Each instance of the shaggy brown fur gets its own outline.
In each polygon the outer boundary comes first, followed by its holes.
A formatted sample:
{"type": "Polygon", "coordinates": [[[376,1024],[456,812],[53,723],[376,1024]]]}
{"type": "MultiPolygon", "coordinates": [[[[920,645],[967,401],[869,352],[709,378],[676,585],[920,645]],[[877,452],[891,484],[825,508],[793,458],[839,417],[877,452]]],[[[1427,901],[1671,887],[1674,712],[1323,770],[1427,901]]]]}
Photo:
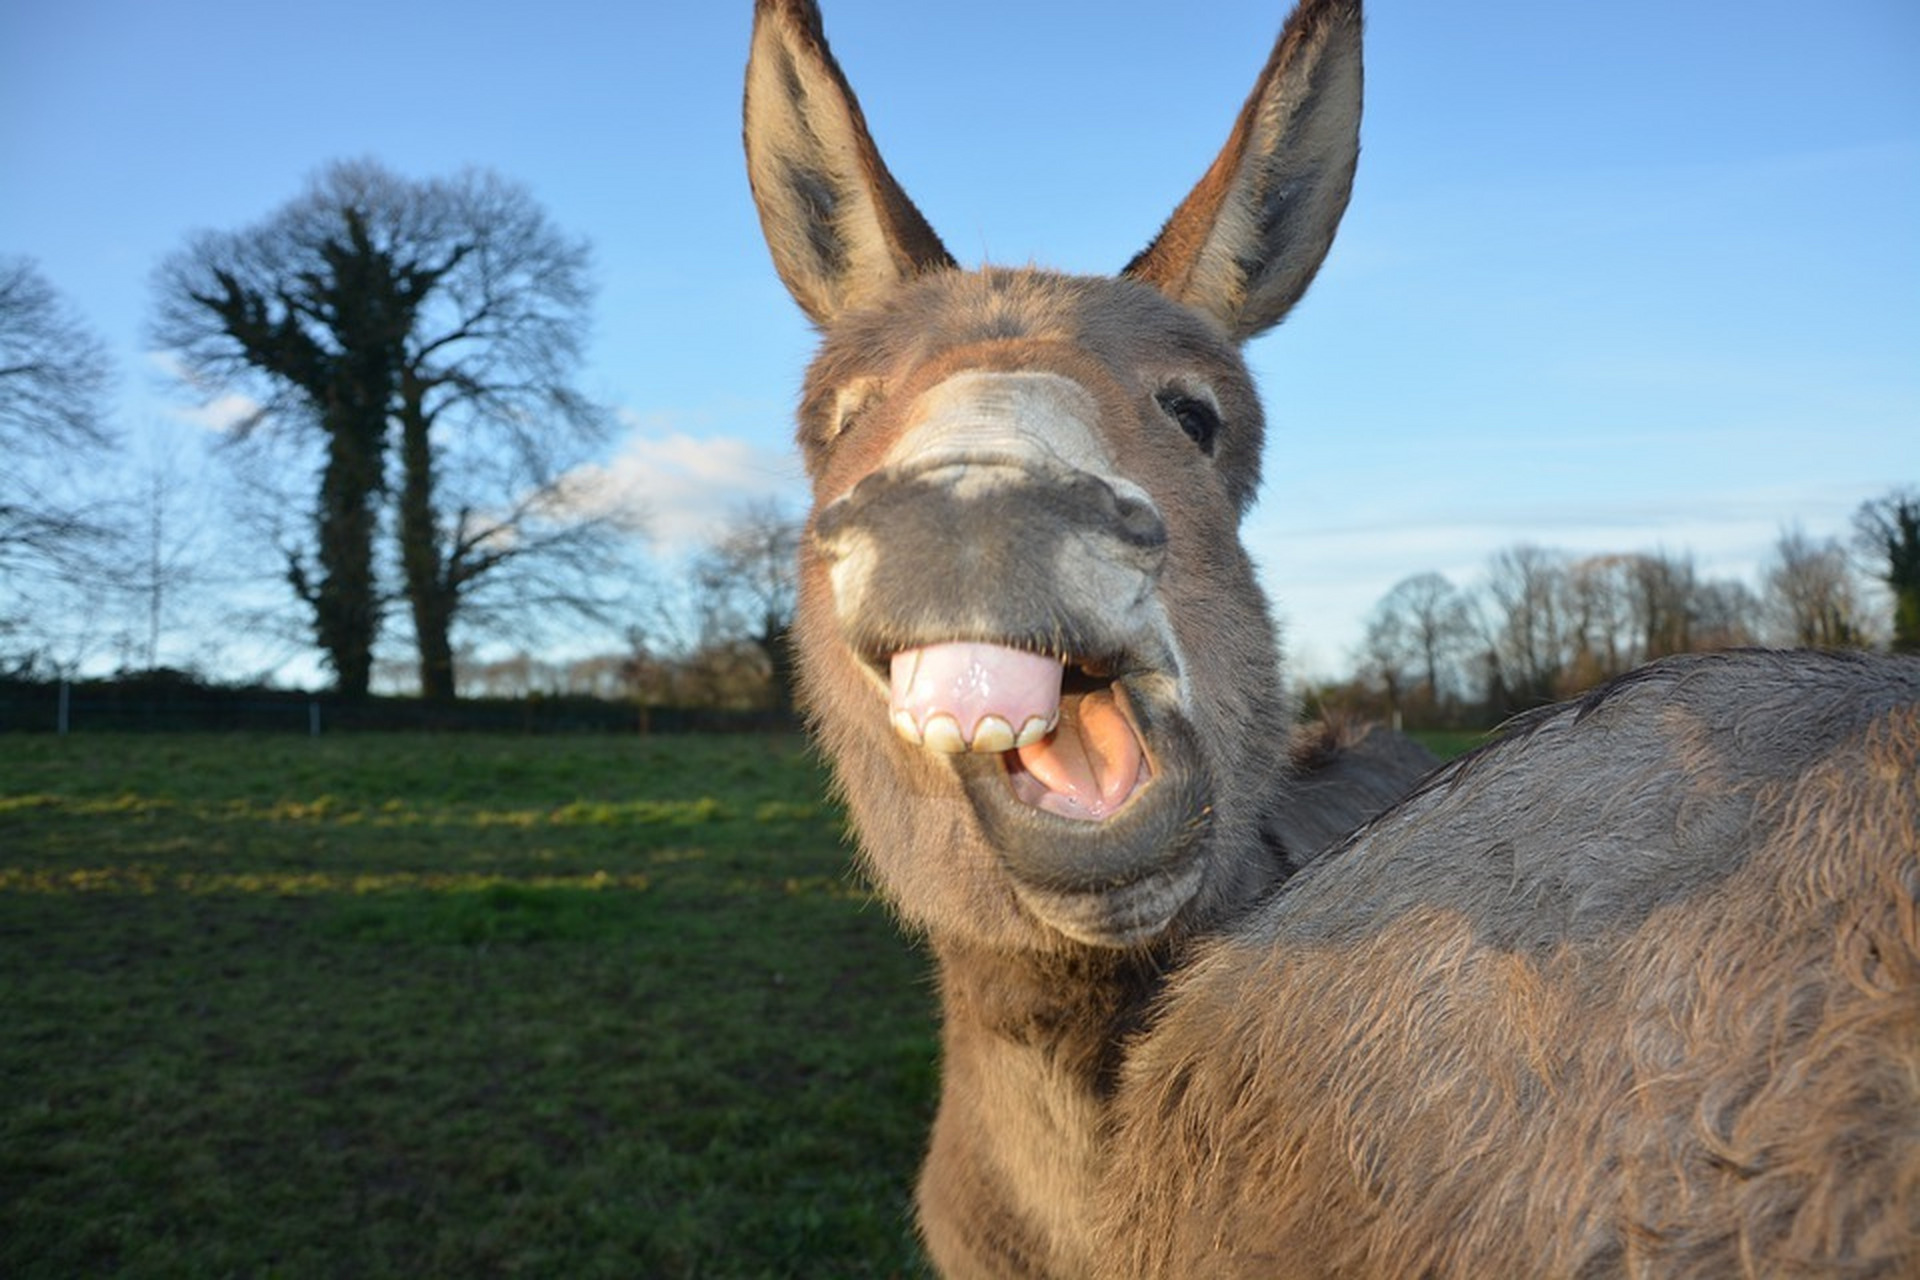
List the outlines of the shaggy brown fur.
{"type": "Polygon", "coordinates": [[[1112,1276],[1915,1276],[1920,1268],[1920,663],[1760,653],[1671,661],[1545,718],[1482,755],[1461,762],[1306,875],[1179,975],[1153,1028],[1128,1053],[1107,1180],[1112,1276]]]}
{"type": "Polygon", "coordinates": [[[1237,528],[1257,489],[1264,418],[1236,344],[1276,323],[1306,288],[1331,240],[1354,176],[1361,76],[1359,0],[1302,0],[1219,157],[1155,242],[1116,280],[956,266],[882,164],[809,0],[759,0],[745,109],[750,176],[779,273],[824,334],[802,401],[799,433],[816,499],[802,551],[798,643],[805,694],[874,878],[937,956],[944,1021],[943,1096],[918,1194],[927,1251],[948,1276],[1916,1275],[1920,1161],[1915,947],[1920,671],[1912,662],[1743,655],[1665,663],[1523,725],[1505,742],[1450,768],[1342,844],[1341,837],[1403,796],[1431,759],[1398,737],[1325,725],[1293,736],[1273,628],[1237,528]],[[890,723],[889,663],[964,644],[994,651],[993,680],[1057,657],[1066,679],[1051,743],[1130,743],[1140,777],[1097,822],[1036,801],[1031,762],[1009,750],[940,755],[890,723]]]}

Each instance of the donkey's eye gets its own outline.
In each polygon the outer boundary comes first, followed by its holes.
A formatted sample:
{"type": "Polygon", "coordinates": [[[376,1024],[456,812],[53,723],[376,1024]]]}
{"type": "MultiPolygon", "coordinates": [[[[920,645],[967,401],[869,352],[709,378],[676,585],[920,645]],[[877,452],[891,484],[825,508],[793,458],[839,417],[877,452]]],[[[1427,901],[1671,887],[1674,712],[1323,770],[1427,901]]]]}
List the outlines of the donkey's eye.
{"type": "Polygon", "coordinates": [[[1206,400],[1183,391],[1169,390],[1158,393],[1156,399],[1161,408],[1204,453],[1211,454],[1222,424],[1217,410],[1206,400]]]}
{"type": "Polygon", "coordinates": [[[884,385],[878,378],[862,377],[851,381],[837,390],[830,412],[827,440],[832,441],[854,427],[860,418],[878,404],[884,394],[884,385]]]}

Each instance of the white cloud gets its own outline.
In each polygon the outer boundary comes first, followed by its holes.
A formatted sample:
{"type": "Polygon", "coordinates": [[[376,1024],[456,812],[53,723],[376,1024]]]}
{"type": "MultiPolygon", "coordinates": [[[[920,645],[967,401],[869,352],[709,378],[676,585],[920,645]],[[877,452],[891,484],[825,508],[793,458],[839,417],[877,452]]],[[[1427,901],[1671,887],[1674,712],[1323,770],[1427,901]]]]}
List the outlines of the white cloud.
{"type": "MultiPolygon", "coordinates": [[[[167,416],[214,434],[229,435],[244,422],[256,416],[264,406],[254,397],[232,392],[209,395],[197,405],[169,405],[165,411],[167,416]]],[[[170,351],[147,351],[145,355],[148,366],[167,384],[211,391],[189,373],[176,354],[170,351]]]]}
{"type": "Polygon", "coordinates": [[[806,500],[799,465],[787,447],[773,449],[743,437],[720,434],[701,435],[666,425],[658,415],[645,417],[623,412],[629,431],[610,461],[577,467],[565,480],[579,502],[598,509],[619,508],[633,511],[661,551],[688,549],[712,538],[743,506],[756,501],[776,501],[798,511],[806,500]]]}
{"type": "Polygon", "coordinates": [[[173,411],[174,417],[212,433],[223,435],[231,433],[244,422],[258,414],[262,407],[259,401],[243,395],[230,393],[215,397],[199,405],[179,408],[173,411]]]}

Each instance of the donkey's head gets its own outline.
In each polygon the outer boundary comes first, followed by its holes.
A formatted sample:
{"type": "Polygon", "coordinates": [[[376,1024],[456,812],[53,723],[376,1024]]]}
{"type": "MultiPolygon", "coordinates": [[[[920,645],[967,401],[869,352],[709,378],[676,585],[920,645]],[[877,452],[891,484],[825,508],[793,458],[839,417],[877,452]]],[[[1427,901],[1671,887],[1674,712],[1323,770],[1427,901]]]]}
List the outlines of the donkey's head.
{"type": "Polygon", "coordinates": [[[746,93],[746,139],[752,188],[780,276],[825,337],[806,381],[798,429],[816,500],[802,554],[798,641],[805,694],[879,880],[910,919],[944,934],[1000,946],[1142,946],[1208,922],[1276,874],[1257,833],[1282,773],[1288,732],[1271,623],[1236,530],[1256,491],[1264,420],[1238,344],[1278,322],[1305,290],[1328,249],[1353,181],[1361,91],[1359,0],[1306,0],[1288,22],[1222,153],[1151,245],[1116,278],[1078,278],[1034,270],[961,271],[882,163],[809,0],[759,0],[746,93]]]}

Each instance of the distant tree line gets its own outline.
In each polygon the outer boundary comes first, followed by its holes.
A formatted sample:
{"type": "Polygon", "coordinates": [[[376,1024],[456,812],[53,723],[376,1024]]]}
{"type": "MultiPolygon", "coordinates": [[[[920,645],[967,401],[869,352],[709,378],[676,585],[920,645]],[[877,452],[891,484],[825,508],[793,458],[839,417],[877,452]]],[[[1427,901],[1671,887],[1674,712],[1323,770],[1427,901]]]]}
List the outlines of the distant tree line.
{"type": "Polygon", "coordinates": [[[1823,648],[1875,647],[1920,654],[1920,490],[1901,489],[1865,504],[1856,512],[1852,545],[1790,529],[1779,536],[1754,588],[1739,580],[1702,576],[1689,553],[1645,552],[1576,556],[1522,543],[1495,553],[1478,582],[1464,588],[1438,572],[1421,572],[1397,583],[1370,612],[1351,678],[1314,691],[1319,702],[1416,726],[1486,726],[1522,710],[1575,694],[1653,659],[1676,654],[1756,645],[1823,648]]]}

